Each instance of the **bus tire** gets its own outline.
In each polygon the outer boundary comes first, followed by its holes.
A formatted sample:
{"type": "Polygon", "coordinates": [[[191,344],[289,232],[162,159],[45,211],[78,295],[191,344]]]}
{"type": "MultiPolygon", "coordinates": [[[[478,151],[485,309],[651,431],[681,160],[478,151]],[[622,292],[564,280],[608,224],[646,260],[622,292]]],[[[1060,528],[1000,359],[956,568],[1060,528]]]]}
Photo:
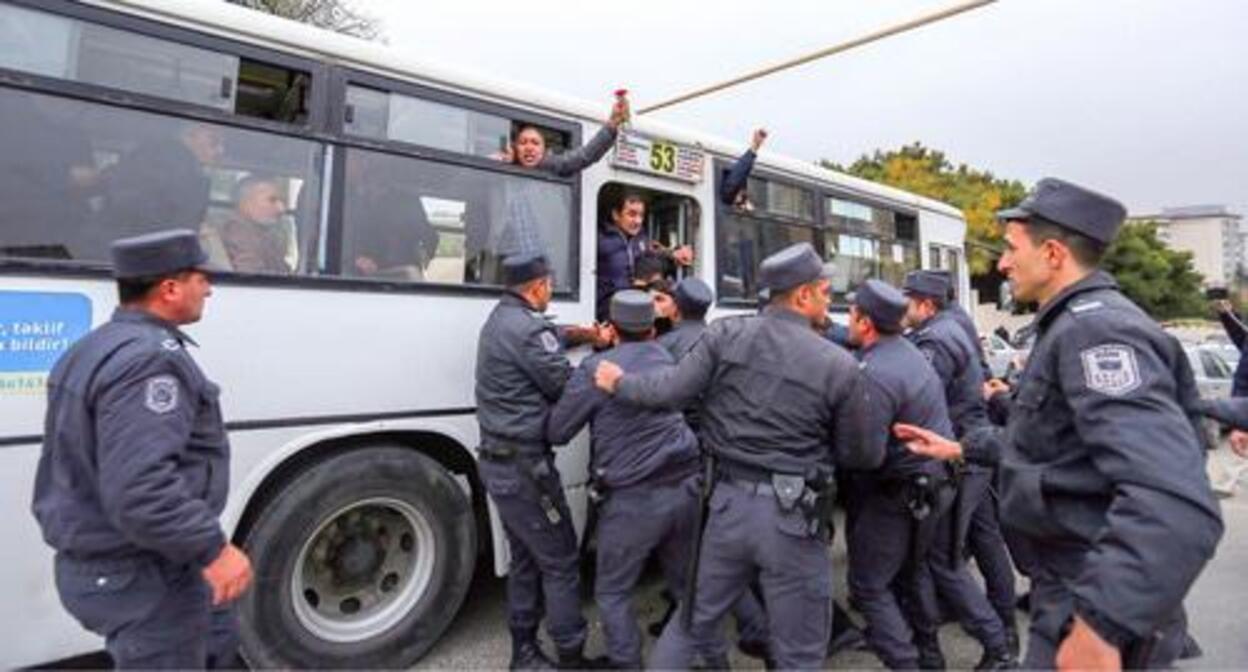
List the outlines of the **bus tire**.
{"type": "Polygon", "coordinates": [[[410,449],[394,446],[377,446],[338,454],[301,471],[268,498],[242,542],[252,561],[255,580],[238,605],[243,654],[253,668],[403,668],[420,659],[447,629],[471,586],[477,549],[474,512],[469,498],[454,478],[437,461],[410,449]]]}

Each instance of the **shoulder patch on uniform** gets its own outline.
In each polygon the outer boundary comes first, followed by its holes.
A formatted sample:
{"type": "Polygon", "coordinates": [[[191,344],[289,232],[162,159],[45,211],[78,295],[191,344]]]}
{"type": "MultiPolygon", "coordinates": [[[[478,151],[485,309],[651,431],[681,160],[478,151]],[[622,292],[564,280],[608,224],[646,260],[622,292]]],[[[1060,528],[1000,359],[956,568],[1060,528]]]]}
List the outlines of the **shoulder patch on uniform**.
{"type": "Polygon", "coordinates": [[[542,331],[540,338],[543,346],[548,352],[553,353],[558,352],[559,348],[559,342],[555,334],[550,331],[542,331]]]}
{"type": "Polygon", "coordinates": [[[1141,376],[1134,351],[1130,346],[1119,344],[1109,344],[1086,349],[1080,353],[1087,388],[1112,396],[1122,396],[1139,387],[1141,383],[1141,376]]]}
{"type": "Polygon", "coordinates": [[[171,351],[175,351],[181,349],[181,345],[178,340],[173,338],[169,338],[162,341],[161,345],[163,349],[171,351]]]}
{"type": "Polygon", "coordinates": [[[172,376],[163,375],[150,378],[146,383],[145,406],[154,413],[161,414],[167,413],[177,408],[178,404],[178,392],[179,386],[177,380],[172,376]]]}
{"type": "Polygon", "coordinates": [[[1080,314],[1085,312],[1102,308],[1104,304],[1100,301],[1089,301],[1085,302],[1072,304],[1069,308],[1070,312],[1076,314],[1080,314]]]}

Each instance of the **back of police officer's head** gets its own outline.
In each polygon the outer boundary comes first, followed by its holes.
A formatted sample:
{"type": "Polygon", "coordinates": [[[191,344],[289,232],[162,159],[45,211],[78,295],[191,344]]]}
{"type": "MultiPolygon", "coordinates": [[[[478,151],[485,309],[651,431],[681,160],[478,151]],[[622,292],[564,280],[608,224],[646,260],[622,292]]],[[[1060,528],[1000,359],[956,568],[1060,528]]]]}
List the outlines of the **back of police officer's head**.
{"type": "Polygon", "coordinates": [[[1053,178],[1044,178],[1017,207],[997,213],[998,219],[1005,224],[1004,242],[1006,249],[998,264],[999,270],[1009,278],[1015,299],[1024,302],[1045,302],[1064,288],[1091,273],[1099,264],[1127,214],[1125,208],[1116,200],[1071,183],[1053,178]]]}
{"type": "Polygon", "coordinates": [[[510,292],[523,298],[536,310],[543,311],[548,307],[553,293],[553,272],[545,255],[541,253],[520,253],[507,256],[503,262],[503,282],[510,292]]]}
{"type": "Polygon", "coordinates": [[[610,320],[622,342],[636,342],[649,340],[655,337],[655,330],[656,311],[654,302],[650,295],[644,291],[631,289],[619,291],[613,294],[610,300],[609,312],[610,320]]]}
{"type": "Polygon", "coordinates": [[[185,229],[174,229],[115,241],[111,247],[114,276],[117,282],[119,301],[124,307],[143,310],[173,324],[188,324],[201,319],[205,298],[211,294],[211,283],[208,274],[212,269],[195,233],[185,229]]]}

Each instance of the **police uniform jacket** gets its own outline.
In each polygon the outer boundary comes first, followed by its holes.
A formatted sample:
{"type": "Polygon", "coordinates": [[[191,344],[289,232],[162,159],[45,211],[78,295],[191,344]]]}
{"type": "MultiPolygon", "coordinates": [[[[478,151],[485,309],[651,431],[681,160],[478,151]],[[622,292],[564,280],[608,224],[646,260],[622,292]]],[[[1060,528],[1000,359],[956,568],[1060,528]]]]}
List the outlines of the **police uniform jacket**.
{"type": "Polygon", "coordinates": [[[977,357],[977,362],[980,367],[984,380],[991,378],[991,370],[987,362],[986,356],[980,341],[978,331],[971,316],[962,305],[956,302],[951,303],[944,309],[963,332],[974,347],[977,357]]]}
{"type": "Polygon", "coordinates": [[[959,438],[972,429],[989,424],[982,392],[983,377],[978,358],[978,348],[967,336],[947,311],[941,311],[910,332],[909,338],[928,359],[942,382],[954,431],[959,438]]]}
{"type": "Polygon", "coordinates": [[[697,472],[700,457],[695,436],[678,411],[648,409],[610,397],[595,387],[593,377],[599,361],[615,362],[627,371],[643,372],[673,366],[677,360],[656,341],[622,343],[612,350],[587,358],[575,371],[563,395],[553,409],[549,418],[547,439],[553,444],[567,444],[586,423],[591,423],[593,442],[590,471],[608,488],[614,489],[655,482],[676,482],[697,472]]]}
{"type": "Polygon", "coordinates": [[[562,392],[573,369],[564,355],[556,327],[543,314],[536,311],[520,296],[509,293],[502,297],[482,328],[477,355],[475,388],[478,420],[484,442],[506,440],[522,444],[545,444],[546,421],[550,409],[562,392]]]}
{"type": "Polygon", "coordinates": [[[707,323],[703,320],[683,319],[670,330],[658,338],[658,343],[667,349],[673,356],[677,362],[690,352],[702,336],[707,327],[707,323]]]}
{"type": "Polygon", "coordinates": [[[1000,465],[1002,522],[1047,551],[1040,559],[1073,595],[1073,607],[1102,637],[1120,646],[1132,637],[1146,637],[1174,612],[1215,548],[1224,528],[1205,471],[1204,456],[1194,413],[1198,392],[1181,344],[1121,294],[1111,276],[1099,271],[1069,287],[1045,306],[1037,317],[1038,336],[1021,379],[1010,414],[1008,444],[1000,465]]]}
{"type": "Polygon", "coordinates": [[[47,543],[56,550],[81,559],[112,559],[154,554],[172,563],[207,565],[217,557],[226,539],[217,519],[227,500],[229,476],[229,448],[218,400],[219,388],[206,378],[184,347],[192,341],[174,326],[144,312],[118,308],[111,320],[79,341],[56,364],[49,379],[45,439],[35,481],[33,509],[47,543]]]}
{"type": "Polygon", "coordinates": [[[942,383],[922,353],[910,342],[900,336],[885,336],[871,346],[859,351],[871,400],[871,426],[867,432],[867,438],[885,445],[886,458],[877,475],[886,480],[900,480],[918,473],[936,473],[933,467],[938,466],[933,460],[913,453],[894,437],[891,430],[892,425],[899,422],[919,426],[951,439],[953,432],[945,401],[942,383]]]}
{"type": "Polygon", "coordinates": [[[774,305],[758,316],[725,318],[712,323],[692,351],[676,367],[639,375],[627,375],[620,380],[616,394],[621,400],[653,407],[681,408],[703,395],[701,439],[722,459],[756,469],[789,474],[804,474],[833,465],[851,469],[874,469],[883,462],[883,449],[865,437],[869,402],[857,362],[841,348],[829,342],[813,330],[806,317],[774,305]]]}

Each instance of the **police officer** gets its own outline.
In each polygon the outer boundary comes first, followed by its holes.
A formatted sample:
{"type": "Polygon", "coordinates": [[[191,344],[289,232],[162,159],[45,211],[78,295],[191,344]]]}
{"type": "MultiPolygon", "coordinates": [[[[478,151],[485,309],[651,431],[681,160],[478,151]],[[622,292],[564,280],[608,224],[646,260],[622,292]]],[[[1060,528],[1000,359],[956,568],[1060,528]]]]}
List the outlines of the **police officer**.
{"type": "Polygon", "coordinates": [[[611,361],[638,373],[675,364],[675,358],[655,340],[655,312],[651,296],[639,290],[623,290],[611,296],[610,319],[621,342],[617,347],[586,359],[577,369],[551,413],[546,438],[557,446],[568,442],[588,423],[591,427],[592,450],[590,464],[594,496],[599,499],[597,517],[597,564],[594,593],[601,612],[610,663],[621,669],[641,669],[642,641],[631,599],[649,554],[656,552],[669,588],[676,596],[682,595],[697,504],[695,483],[700,461],[696,438],[679,411],[648,410],[608,396],[594,386],[593,372],[599,361],[611,361]]]}
{"type": "MultiPolygon", "coordinates": [[[[849,315],[850,340],[856,345],[873,401],[868,437],[887,445],[885,462],[878,470],[858,474],[850,480],[855,520],[848,533],[849,568],[848,584],[855,603],[868,621],[868,643],[889,669],[918,669],[919,653],[912,640],[911,620],[902,609],[935,608],[918,597],[919,576],[936,528],[934,524],[948,508],[953,494],[943,463],[911,454],[899,441],[890,438],[890,428],[896,421],[920,426],[951,439],[953,435],[941,381],[918,349],[900,335],[908,303],[900,291],[879,280],[868,280],[856,291],[849,315]]],[[[927,623],[940,616],[929,612],[927,623]]]]}
{"type": "MultiPolygon", "coordinates": [[[[963,554],[973,512],[988,497],[992,476],[991,464],[998,456],[993,454],[972,455],[960,473],[960,482],[952,510],[938,521],[937,541],[931,550],[928,574],[941,601],[949,605],[970,634],[984,646],[984,656],[976,667],[985,668],[1009,667],[1014,664],[1005,624],[991,606],[983,591],[970,575],[963,554]]],[[[982,394],[983,374],[977,356],[977,348],[945,308],[948,294],[948,279],[933,271],[914,271],[906,275],[904,287],[910,301],[905,323],[912,329],[907,336],[929,360],[942,382],[955,435],[960,437],[975,429],[990,425],[982,394]]],[[[926,666],[943,666],[934,624],[920,624],[919,638],[926,666]]]]}
{"type": "MultiPolygon", "coordinates": [[[[673,329],[659,337],[658,342],[669,350],[678,361],[690,352],[700,339],[707,327],[705,316],[714,300],[713,290],[703,281],[695,277],[690,277],[678,282],[672,292],[676,310],[673,329]]],[[[743,593],[732,609],[737,629],[740,636],[738,646],[747,656],[768,660],[767,643],[770,637],[767,626],[766,614],[752,587],[743,593]]],[[[684,409],[686,421],[696,434],[700,431],[699,400],[684,409]]]]}
{"type": "Polygon", "coordinates": [[[236,664],[237,632],[229,604],[247,589],[252,577],[249,558],[228,540],[218,520],[228,494],[230,452],[218,401],[219,388],[207,379],[186,348],[195,343],[178,327],[198,321],[211,288],[205,268],[208,258],[191,230],[170,230],[116,241],[111,250],[121,305],[110,320],[73,345],[54,367],[49,380],[45,440],[35,480],[33,509],[46,542],[55,549],[55,582],[64,607],[86,628],[102,636],[116,667],[192,669],[236,664]]]}
{"type": "Polygon", "coordinates": [[[883,461],[883,447],[867,441],[864,433],[867,403],[857,363],[844,350],[819,337],[813,327],[824,320],[829,300],[829,285],[821,259],[810,244],[800,242],[764,259],[759,274],[770,291],[770,304],[761,316],[725,318],[710,325],[696,347],[674,368],[630,376],[612,362],[599,362],[595,378],[597,386],[625,401],[653,407],[680,408],[704,394],[702,429],[703,446],[717,456],[721,477],[710,499],[695,593],[680,608],[690,613],[691,631],[686,631],[683,617],[671,620],[656,646],[650,663],[657,668],[687,667],[695,645],[713,639],[721,621],[753,577],[759,577],[771,628],[770,652],[778,668],[815,669],[822,665],[828,640],[831,607],[827,510],[832,494],[828,486],[835,467],[871,469],[883,461]]]}
{"type": "Polygon", "coordinates": [[[551,407],[561,395],[572,369],[563,352],[558,329],[544,316],[553,288],[547,257],[538,253],[509,256],[502,264],[507,290],[481,329],[477,358],[475,388],[481,437],[479,474],[503,522],[511,553],[507,597],[512,645],[511,669],[545,669],[552,666],[537,643],[536,630],[545,610],[548,634],[556,644],[560,667],[585,667],[582,655],[587,626],[580,609],[578,545],[562,486],[546,436],[546,422],[551,407]]]}
{"type": "MultiPolygon", "coordinates": [[[[1180,344],[1120,292],[1113,278],[1096,267],[1125,216],[1125,209],[1114,200],[1065,181],[1049,178],[1040,181],[1019,207],[998,214],[1005,223],[1005,252],[998,265],[1020,300],[1039,302],[1037,339],[1014,396],[1000,469],[1002,521],[1044,552],[1037,555],[1032,579],[1030,639],[1024,665],[1029,668],[1106,669],[1169,666],[1183,646],[1182,600],[1215,549],[1224,528],[1205,471],[1201,435],[1192,419],[1197,391],[1180,344]]],[[[902,426],[894,429],[915,450],[938,457],[957,457],[964,448],[920,429],[902,426]]]]}
{"type": "MultiPolygon", "coordinates": [[[[990,486],[972,512],[966,536],[966,550],[975,561],[983,577],[988,600],[1006,628],[1007,642],[1012,655],[1017,655],[1019,644],[1015,614],[1015,570],[1000,526],[997,497],[990,486]]],[[[957,300],[957,293],[950,270],[935,271],[949,283],[944,311],[963,332],[974,346],[984,381],[991,379],[991,372],[973,318],[957,300]]],[[[991,483],[993,467],[984,465],[981,471],[986,471],[991,483]]],[[[986,409],[992,418],[992,410],[986,401],[986,409]]],[[[971,478],[982,478],[977,474],[971,478]]]]}

